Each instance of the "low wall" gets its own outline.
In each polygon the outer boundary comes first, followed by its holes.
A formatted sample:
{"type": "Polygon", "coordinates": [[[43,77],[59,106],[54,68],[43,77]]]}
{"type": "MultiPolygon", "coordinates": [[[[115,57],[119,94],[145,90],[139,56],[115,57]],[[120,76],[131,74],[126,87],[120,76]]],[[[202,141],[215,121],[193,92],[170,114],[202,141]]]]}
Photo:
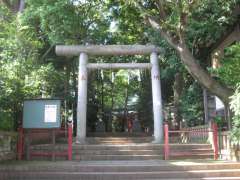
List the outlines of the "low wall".
{"type": "Polygon", "coordinates": [[[16,151],[17,137],[17,133],[13,132],[8,132],[0,131],[0,161],[11,160],[17,159],[16,158],[16,151]]]}

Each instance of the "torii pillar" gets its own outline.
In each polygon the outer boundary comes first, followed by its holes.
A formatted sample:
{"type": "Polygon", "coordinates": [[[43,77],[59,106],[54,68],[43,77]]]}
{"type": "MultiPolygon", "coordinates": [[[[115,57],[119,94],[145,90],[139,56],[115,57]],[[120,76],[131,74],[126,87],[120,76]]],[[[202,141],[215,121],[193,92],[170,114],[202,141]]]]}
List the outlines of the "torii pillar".
{"type": "Polygon", "coordinates": [[[76,142],[79,143],[85,143],[86,132],[86,128],[87,124],[86,122],[87,116],[86,118],[87,108],[87,84],[88,74],[87,70],[88,56],[86,53],[81,53],[79,57],[79,64],[78,83],[78,89],[77,108],[77,131],[76,142]]]}
{"type": "Polygon", "coordinates": [[[154,139],[153,143],[161,143],[163,139],[163,120],[162,101],[161,92],[160,73],[158,60],[158,56],[156,52],[152,52],[150,56],[150,61],[152,65],[151,72],[152,90],[152,94],[153,110],[154,128],[154,139]]]}

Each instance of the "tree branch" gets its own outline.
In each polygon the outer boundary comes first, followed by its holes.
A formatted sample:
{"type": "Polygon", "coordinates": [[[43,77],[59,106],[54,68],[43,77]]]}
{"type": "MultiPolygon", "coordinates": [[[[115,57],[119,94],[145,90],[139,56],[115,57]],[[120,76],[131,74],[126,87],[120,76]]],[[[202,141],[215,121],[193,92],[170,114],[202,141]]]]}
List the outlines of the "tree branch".
{"type": "Polygon", "coordinates": [[[7,0],[2,0],[0,1],[8,7],[6,8],[12,9],[10,2],[7,0]]]}
{"type": "Polygon", "coordinates": [[[159,11],[160,17],[163,21],[164,20],[166,19],[166,13],[164,9],[164,2],[162,0],[158,0],[156,3],[156,5],[159,11]]]}
{"type": "Polygon", "coordinates": [[[19,13],[17,12],[21,13],[24,9],[25,1],[23,0],[17,0],[16,2],[12,3],[10,2],[12,1],[6,0],[0,0],[0,2],[1,2],[6,5],[6,7],[12,11],[14,13],[19,13]]]}
{"type": "Polygon", "coordinates": [[[155,21],[153,17],[147,17],[147,19],[149,23],[154,29],[158,31],[163,38],[171,45],[174,49],[179,50],[178,42],[175,42],[173,38],[174,37],[172,37],[166,32],[161,28],[160,24],[155,21]]]}

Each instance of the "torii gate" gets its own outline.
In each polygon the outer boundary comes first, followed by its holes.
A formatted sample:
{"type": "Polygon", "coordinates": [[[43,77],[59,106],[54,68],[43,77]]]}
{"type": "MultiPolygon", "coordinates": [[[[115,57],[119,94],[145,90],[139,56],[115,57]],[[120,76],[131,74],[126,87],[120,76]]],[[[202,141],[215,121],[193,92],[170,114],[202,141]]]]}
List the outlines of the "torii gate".
{"type": "Polygon", "coordinates": [[[77,132],[76,143],[85,143],[86,133],[87,92],[88,69],[151,69],[152,93],[153,106],[154,126],[154,143],[161,143],[163,139],[163,121],[162,100],[161,93],[160,72],[158,62],[158,55],[161,51],[161,49],[155,46],[151,45],[89,45],[85,46],[79,45],[57,45],[55,50],[57,55],[62,56],[79,56],[79,63],[78,86],[78,90],[77,113],[77,132]],[[150,63],[88,63],[88,55],[146,55],[148,54],[150,55],[150,63]]]}

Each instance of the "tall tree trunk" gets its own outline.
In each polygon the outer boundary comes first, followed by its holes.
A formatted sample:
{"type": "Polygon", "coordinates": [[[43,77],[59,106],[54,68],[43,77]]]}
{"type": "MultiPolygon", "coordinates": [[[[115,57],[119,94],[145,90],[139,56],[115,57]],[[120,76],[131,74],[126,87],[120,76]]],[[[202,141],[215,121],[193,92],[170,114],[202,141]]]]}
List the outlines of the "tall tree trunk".
{"type": "Polygon", "coordinates": [[[69,107],[68,109],[69,101],[69,88],[70,72],[70,63],[69,65],[68,61],[64,67],[65,74],[64,87],[64,112],[65,116],[64,121],[65,119],[64,124],[65,129],[67,124],[68,119],[68,115],[69,107]]]}
{"type": "Polygon", "coordinates": [[[72,78],[73,82],[74,94],[75,95],[74,98],[72,106],[73,114],[73,128],[74,136],[76,136],[77,128],[77,99],[78,95],[77,80],[76,68],[74,68],[79,66],[76,65],[76,61],[73,61],[72,65],[71,63],[72,69],[72,78]]]}
{"type": "Polygon", "coordinates": [[[25,1],[23,0],[19,0],[19,5],[18,12],[21,12],[19,13],[23,12],[25,5],[25,1]]]}
{"type": "Polygon", "coordinates": [[[101,75],[101,107],[102,119],[104,123],[105,127],[105,132],[109,131],[108,130],[108,122],[105,117],[105,113],[104,110],[105,112],[104,97],[104,82],[102,74],[101,75]]]}
{"type": "Polygon", "coordinates": [[[129,94],[128,96],[128,84],[125,89],[125,96],[124,111],[124,116],[122,126],[122,131],[124,132],[125,131],[125,127],[127,123],[128,113],[128,106],[127,105],[129,96],[128,98],[129,94]]]}
{"type": "Polygon", "coordinates": [[[175,79],[173,87],[174,97],[174,104],[173,102],[174,106],[174,129],[178,130],[179,128],[180,130],[180,126],[181,124],[182,118],[180,110],[180,100],[182,93],[183,87],[184,87],[183,83],[184,83],[182,74],[183,73],[179,72],[175,74],[175,79]]]}
{"type": "Polygon", "coordinates": [[[9,0],[1,0],[0,2],[4,3],[13,13],[22,13],[25,7],[25,0],[21,0],[13,1],[13,2],[9,0]]]}
{"type": "Polygon", "coordinates": [[[110,118],[109,122],[110,124],[109,128],[111,129],[109,129],[112,133],[112,129],[113,115],[114,101],[114,83],[115,82],[111,81],[111,107],[110,118]]]}

